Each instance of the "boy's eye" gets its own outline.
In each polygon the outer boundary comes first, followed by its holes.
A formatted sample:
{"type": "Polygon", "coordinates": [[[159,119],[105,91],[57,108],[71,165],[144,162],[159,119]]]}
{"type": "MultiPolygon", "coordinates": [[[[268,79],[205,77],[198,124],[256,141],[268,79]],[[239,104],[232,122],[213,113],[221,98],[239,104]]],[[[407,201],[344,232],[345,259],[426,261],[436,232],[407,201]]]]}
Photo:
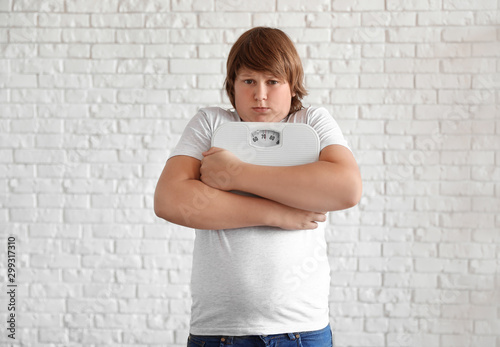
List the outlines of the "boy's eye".
{"type": "Polygon", "coordinates": [[[245,84],[252,84],[253,82],[253,80],[247,79],[243,81],[245,84]]]}
{"type": "Polygon", "coordinates": [[[267,82],[270,83],[268,84],[274,85],[279,83],[279,81],[275,80],[271,80],[267,82]]]}

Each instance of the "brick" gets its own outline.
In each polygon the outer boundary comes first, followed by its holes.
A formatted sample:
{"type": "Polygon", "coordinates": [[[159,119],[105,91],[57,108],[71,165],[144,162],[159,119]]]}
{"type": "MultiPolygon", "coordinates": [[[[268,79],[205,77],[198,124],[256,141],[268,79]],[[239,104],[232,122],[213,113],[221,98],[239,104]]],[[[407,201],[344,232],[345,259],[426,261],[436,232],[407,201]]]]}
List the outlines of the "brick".
{"type": "Polygon", "coordinates": [[[100,75],[94,76],[93,81],[94,86],[100,88],[125,88],[138,87],[143,86],[144,82],[143,81],[143,75],[104,75],[100,75]]]}
{"type": "Polygon", "coordinates": [[[36,52],[35,45],[31,44],[11,43],[5,44],[7,43],[0,43],[0,52],[2,52],[3,58],[31,58],[36,56],[36,52]]]}
{"type": "Polygon", "coordinates": [[[372,27],[379,27],[402,26],[411,26],[415,25],[416,21],[416,13],[406,12],[367,12],[361,14],[361,22],[363,26],[372,27]]]}
{"type": "Polygon", "coordinates": [[[44,268],[51,267],[55,267],[60,269],[63,268],[78,268],[80,265],[80,260],[78,255],[60,255],[56,256],[52,255],[32,255],[31,258],[33,262],[33,267],[37,268],[40,267],[44,268]]]}
{"type": "Polygon", "coordinates": [[[492,57],[496,56],[498,51],[500,47],[498,44],[492,44],[491,42],[488,42],[484,43],[473,43],[472,46],[472,56],[477,57],[492,57]]]}
{"type": "Polygon", "coordinates": [[[125,29],[117,31],[116,36],[116,42],[120,44],[122,43],[137,44],[145,43],[148,44],[154,44],[167,43],[169,42],[168,31],[165,29],[125,29]]]}
{"type": "Polygon", "coordinates": [[[40,45],[40,56],[47,58],[89,58],[91,50],[89,45],[83,44],[76,44],[46,44],[40,45]]]}
{"type": "Polygon", "coordinates": [[[453,73],[457,72],[464,73],[491,73],[495,71],[495,62],[490,59],[476,59],[458,58],[453,59],[447,59],[443,60],[442,65],[443,72],[448,73],[453,73]]]}
{"type": "Polygon", "coordinates": [[[220,89],[223,87],[225,78],[224,76],[220,75],[216,77],[212,75],[202,75],[198,77],[198,87],[201,89],[220,89]]]}
{"type": "Polygon", "coordinates": [[[395,0],[388,0],[386,5],[388,10],[393,11],[402,11],[406,10],[415,11],[440,10],[442,5],[441,4],[442,0],[428,0],[422,1],[417,0],[407,1],[403,3],[395,0]]]}
{"type": "Polygon", "coordinates": [[[163,313],[161,314],[169,313],[169,304],[168,300],[150,299],[140,299],[142,300],[134,299],[126,300],[120,301],[119,312],[124,313],[136,313],[134,314],[143,313],[151,314],[154,313],[163,313]]]}
{"type": "Polygon", "coordinates": [[[399,257],[391,257],[390,261],[386,258],[364,258],[360,259],[359,264],[359,271],[385,272],[397,272],[402,273],[410,271],[413,269],[412,261],[411,258],[399,257]]]}
{"type": "Polygon", "coordinates": [[[395,256],[397,257],[412,256],[410,255],[419,256],[431,257],[436,256],[437,253],[435,245],[432,244],[416,243],[410,245],[406,245],[401,243],[385,243],[383,246],[383,255],[389,257],[395,256]]]}
{"type": "Polygon", "coordinates": [[[59,313],[64,311],[65,303],[65,298],[46,298],[42,299],[30,298],[26,298],[21,302],[20,302],[18,307],[26,312],[30,311],[30,312],[38,313],[36,312],[48,314],[51,313],[59,313]],[[29,308],[33,308],[30,310],[29,308]]]}
{"type": "Polygon", "coordinates": [[[250,14],[236,13],[227,13],[201,13],[199,16],[199,24],[201,28],[231,28],[235,27],[237,28],[243,26],[243,27],[250,26],[251,20],[250,14]]]}
{"type": "Polygon", "coordinates": [[[81,28],[76,29],[66,29],[62,30],[62,42],[90,43],[111,43],[115,42],[115,34],[114,30],[81,28]]]}
{"type": "Polygon", "coordinates": [[[81,89],[90,88],[91,84],[91,80],[90,76],[80,75],[71,75],[53,75],[39,76],[38,80],[40,87],[45,88],[74,88],[81,89]]]}
{"type": "Polygon", "coordinates": [[[95,13],[90,15],[90,20],[92,27],[96,27],[101,28],[105,27],[110,28],[138,28],[143,26],[144,21],[142,15],[138,14],[115,14],[117,13],[110,14],[104,14],[102,13],[96,14],[95,13]]]}
{"type": "Polygon", "coordinates": [[[143,49],[141,45],[127,44],[96,44],[92,46],[91,54],[93,58],[103,58],[101,59],[110,58],[138,58],[143,56],[143,49]]]}
{"type": "MultiPolygon", "coordinates": [[[[195,11],[213,11],[215,8],[214,0],[171,0],[172,5],[172,9],[177,12],[178,11],[186,11],[190,12],[195,11]]],[[[235,2],[229,2],[232,4],[235,2]]]]}
{"type": "Polygon", "coordinates": [[[439,91],[439,99],[442,103],[449,104],[490,104],[494,103],[494,96],[490,90],[486,90],[469,90],[455,91],[445,90],[439,91]]]}
{"type": "Polygon", "coordinates": [[[472,260],[470,264],[471,268],[471,273],[480,274],[490,274],[492,275],[498,271],[498,262],[495,260],[472,260]]]}
{"type": "Polygon", "coordinates": [[[441,244],[439,247],[439,252],[440,256],[448,258],[479,259],[489,259],[494,258],[494,246],[486,244],[441,244]]]}
{"type": "Polygon", "coordinates": [[[416,47],[418,57],[428,58],[437,57],[450,58],[471,57],[471,43],[434,43],[430,44],[424,43],[420,44],[416,47]]]}
{"type": "Polygon", "coordinates": [[[122,241],[118,241],[116,245],[116,254],[124,253],[123,254],[127,253],[144,254],[163,254],[168,246],[166,242],[160,242],[156,240],[147,241],[147,240],[140,242],[133,240],[126,240],[122,241]]]}
{"type": "Polygon", "coordinates": [[[203,104],[209,105],[213,104],[220,103],[221,98],[221,94],[219,91],[209,90],[199,90],[194,96],[191,91],[183,91],[179,90],[177,91],[172,91],[170,92],[172,102],[179,103],[187,103],[188,101],[192,101],[203,104]]]}
{"type": "MultiPolygon", "coordinates": [[[[169,42],[176,44],[212,44],[217,43],[224,42],[222,29],[215,29],[207,31],[206,29],[171,29],[170,32],[169,42]]],[[[230,41],[234,42],[233,40],[230,41]]]]}
{"type": "Polygon", "coordinates": [[[131,329],[140,329],[147,330],[147,317],[144,315],[115,314],[114,314],[99,314],[95,316],[96,327],[100,329],[119,329],[124,328],[128,330],[131,329]]]}
{"type": "MultiPolygon", "coordinates": [[[[492,166],[488,167],[481,167],[477,170],[473,171],[471,177],[472,179],[478,181],[487,181],[491,180],[498,181],[498,178],[500,173],[498,167],[495,167],[492,166]]],[[[478,200],[484,202],[480,205],[482,209],[488,210],[488,207],[487,207],[489,203],[483,201],[486,201],[482,198],[478,198],[482,200],[478,200]]]]}
{"type": "Polygon", "coordinates": [[[443,9],[460,10],[468,10],[466,9],[475,10],[488,10],[486,9],[492,10],[497,9],[497,2],[494,0],[482,0],[476,1],[472,3],[468,1],[463,1],[443,0],[443,9]]]}
{"type": "Polygon", "coordinates": [[[167,12],[170,6],[169,2],[158,0],[148,0],[144,1],[128,0],[121,0],[118,4],[118,12],[167,12]]]}
{"type": "Polygon", "coordinates": [[[12,0],[12,9],[15,11],[24,12],[22,11],[29,12],[64,12],[64,0],[53,0],[45,2],[41,2],[28,0],[12,0]]]}
{"type": "Polygon", "coordinates": [[[322,43],[320,42],[330,41],[331,34],[331,30],[326,28],[309,28],[301,30],[298,30],[294,28],[288,28],[284,29],[285,33],[291,38],[293,42],[301,43],[305,42],[309,42],[313,43],[317,42],[322,43]]]}
{"type": "Polygon", "coordinates": [[[427,25],[428,26],[455,25],[460,26],[468,26],[474,24],[474,12],[462,11],[452,11],[448,12],[442,11],[435,11],[431,12],[422,12],[418,14],[418,24],[423,26],[427,25]]]}
{"type": "Polygon", "coordinates": [[[442,342],[443,340],[443,344],[450,345],[463,346],[478,345],[482,345],[486,346],[495,344],[495,336],[481,336],[469,335],[461,334],[460,338],[455,337],[458,335],[443,335],[442,342]]]}
{"type": "Polygon", "coordinates": [[[346,0],[333,0],[333,10],[340,11],[368,11],[381,10],[385,10],[385,6],[384,1],[380,0],[370,1],[366,0],[362,0],[354,2],[346,0]]]}
{"type": "Polygon", "coordinates": [[[405,43],[410,42],[426,42],[424,43],[433,42],[440,42],[441,32],[441,28],[434,28],[430,27],[426,28],[419,27],[415,28],[403,28],[393,29],[388,31],[388,42],[403,42],[405,43]]]}
{"type": "Polygon", "coordinates": [[[117,94],[117,99],[120,103],[129,104],[164,104],[169,100],[167,91],[159,90],[133,89],[129,89],[127,90],[120,90],[117,94]]]}
{"type": "MultiPolygon", "coordinates": [[[[21,12],[17,13],[13,12],[9,12],[7,13],[0,13],[0,22],[2,27],[11,27],[9,28],[18,27],[27,27],[27,28],[36,26],[37,20],[35,13],[25,13],[21,12]]],[[[7,2],[3,1],[8,4],[8,0],[7,2]]]]}
{"type": "Polygon", "coordinates": [[[92,13],[99,12],[117,12],[118,0],[112,0],[105,3],[95,0],[90,1],[76,0],[70,0],[66,2],[66,7],[68,12],[88,12],[92,13]]]}
{"type": "Polygon", "coordinates": [[[136,268],[140,268],[141,264],[141,260],[139,256],[130,256],[125,257],[121,256],[108,256],[104,258],[102,256],[92,255],[84,255],[82,258],[82,266],[87,268],[111,268],[115,269],[120,268],[132,269],[136,268]]]}
{"type": "Polygon", "coordinates": [[[360,87],[363,88],[413,88],[414,84],[414,79],[413,75],[407,74],[408,75],[400,74],[368,74],[360,77],[360,87]]]}
{"type": "Polygon", "coordinates": [[[45,27],[90,27],[90,16],[85,14],[63,14],[43,13],[38,14],[38,21],[40,26],[45,27]]]}
{"type": "Polygon", "coordinates": [[[127,343],[134,344],[140,343],[157,344],[163,344],[168,343],[166,344],[172,345],[174,338],[172,331],[150,331],[134,330],[130,330],[125,332],[123,337],[123,341],[127,343]]]}
{"type": "Polygon", "coordinates": [[[471,137],[466,135],[449,135],[445,137],[443,142],[441,148],[445,150],[466,150],[470,148],[471,148],[471,137]]]}
{"type": "Polygon", "coordinates": [[[11,9],[11,2],[8,0],[4,0],[0,1],[0,11],[5,12],[10,11],[11,9]]]}
{"type": "Polygon", "coordinates": [[[354,333],[339,332],[335,338],[335,343],[341,345],[350,345],[358,343],[365,346],[376,346],[383,345],[385,342],[384,334],[380,333],[369,333],[365,332],[361,333],[354,333]]]}
{"type": "Polygon", "coordinates": [[[189,73],[193,74],[198,73],[222,73],[222,61],[215,59],[211,60],[201,59],[194,59],[184,60],[172,59],[170,62],[170,71],[173,73],[189,73]]]}
{"type": "Polygon", "coordinates": [[[83,296],[86,297],[94,298],[97,300],[110,297],[125,299],[129,298],[135,298],[136,286],[132,284],[127,285],[119,284],[105,284],[88,284],[83,286],[83,296]]]}
{"type": "Polygon", "coordinates": [[[404,119],[411,116],[413,112],[412,113],[411,107],[402,105],[365,105],[360,107],[360,115],[362,119],[404,119]]]}
{"type": "Polygon", "coordinates": [[[194,13],[157,13],[155,14],[149,14],[144,16],[144,21],[146,28],[156,28],[154,29],[163,28],[197,28],[197,15],[194,13]]]}
{"type": "Polygon", "coordinates": [[[39,337],[39,341],[43,343],[68,343],[69,336],[68,335],[64,330],[58,329],[53,329],[47,328],[49,329],[44,329],[40,333],[39,337]]]}
{"type": "Polygon", "coordinates": [[[409,274],[385,274],[383,278],[384,280],[384,286],[399,288],[405,288],[409,287],[416,288],[437,288],[437,281],[438,277],[433,274],[421,274],[411,273],[409,274]]]}
{"type": "Polygon", "coordinates": [[[192,44],[185,44],[187,45],[179,44],[164,44],[160,45],[149,45],[145,47],[145,57],[148,58],[192,58],[197,56],[197,47],[192,44]]]}
{"type": "Polygon", "coordinates": [[[419,59],[401,58],[397,59],[393,58],[394,59],[386,59],[384,63],[385,67],[385,71],[389,73],[438,73],[440,61],[436,59],[419,59]]]}
{"type": "Polygon", "coordinates": [[[479,290],[491,290],[494,286],[494,281],[491,276],[487,275],[481,275],[459,274],[455,274],[451,275],[440,275],[440,281],[443,288],[458,290],[464,289],[479,290]]]}
{"type": "Polygon", "coordinates": [[[82,332],[85,330],[80,330],[74,335],[73,339],[80,341],[85,344],[116,344],[122,341],[120,333],[118,331],[108,330],[97,330],[93,329],[89,332],[85,331],[85,333],[82,332]]]}
{"type": "Polygon", "coordinates": [[[29,194],[17,194],[9,197],[8,196],[8,201],[4,202],[4,206],[11,208],[24,208],[35,207],[35,200],[33,195],[29,194]]]}
{"type": "Polygon", "coordinates": [[[324,75],[311,75],[306,77],[306,85],[310,88],[321,88],[319,89],[328,88],[342,88],[340,89],[349,88],[357,88],[359,85],[358,81],[358,77],[353,75],[342,75],[342,76],[331,74],[326,74],[324,75]]]}
{"type": "MultiPolygon", "coordinates": [[[[81,59],[72,59],[68,58],[70,59],[65,59],[64,66],[64,71],[68,73],[84,73],[82,72],[90,73],[88,72],[97,73],[110,73],[116,71],[116,62],[112,61],[102,60],[97,60],[89,61],[81,59]]],[[[90,47],[88,51],[89,52],[88,56],[90,56],[90,47]]],[[[88,46],[82,46],[85,48],[88,46]]]]}
{"type": "Polygon", "coordinates": [[[333,34],[333,40],[336,42],[349,42],[360,43],[385,42],[385,29],[381,28],[373,27],[366,27],[362,28],[342,28],[334,29],[333,34]]]}
{"type": "Polygon", "coordinates": [[[36,150],[22,149],[18,149],[14,151],[14,161],[22,163],[46,163],[61,162],[65,160],[65,152],[62,150],[36,150]]]}
{"type": "Polygon", "coordinates": [[[459,74],[442,75],[432,74],[420,74],[415,77],[416,88],[430,88],[428,87],[439,89],[469,89],[471,86],[472,80],[471,76],[459,74]]]}
{"type": "MultiPolygon", "coordinates": [[[[91,175],[95,177],[106,178],[110,179],[114,177],[118,179],[122,179],[136,177],[140,177],[140,168],[138,165],[130,164],[104,164],[100,165],[92,165],[91,175]]],[[[126,207],[127,196],[123,198],[126,199],[122,202],[121,207],[126,207]]],[[[106,199],[106,195],[101,198],[106,199]]],[[[134,207],[141,207],[139,205],[134,207]]]]}
{"type": "Polygon", "coordinates": [[[164,59],[149,59],[145,60],[133,59],[128,59],[118,62],[116,65],[116,71],[120,74],[138,73],[143,74],[145,78],[151,76],[155,77],[168,72],[168,60],[164,59]]]}
{"type": "Polygon", "coordinates": [[[496,35],[496,31],[494,27],[473,26],[469,26],[465,28],[449,28],[444,29],[442,35],[443,41],[448,42],[474,42],[483,41],[490,42],[495,41],[496,35]]]}
{"type": "Polygon", "coordinates": [[[475,11],[475,23],[478,25],[496,25],[498,22],[498,15],[497,11],[475,11]]]}
{"type": "Polygon", "coordinates": [[[382,90],[358,89],[360,90],[337,90],[334,92],[332,92],[332,101],[336,103],[353,103],[357,104],[362,103],[380,103],[384,98],[384,91],[382,90]]]}
{"type": "Polygon", "coordinates": [[[324,0],[314,0],[306,2],[296,1],[277,0],[277,11],[308,11],[315,12],[330,11],[330,1],[324,0]]]}

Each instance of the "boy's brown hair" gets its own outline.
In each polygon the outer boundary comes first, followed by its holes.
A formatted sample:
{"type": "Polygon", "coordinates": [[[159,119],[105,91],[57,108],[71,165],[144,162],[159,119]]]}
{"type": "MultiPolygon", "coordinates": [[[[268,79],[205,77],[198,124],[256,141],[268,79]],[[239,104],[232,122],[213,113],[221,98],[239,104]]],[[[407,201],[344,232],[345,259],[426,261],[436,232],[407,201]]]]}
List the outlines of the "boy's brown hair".
{"type": "Polygon", "coordinates": [[[292,95],[295,94],[292,98],[291,103],[290,113],[296,112],[302,108],[301,99],[308,94],[303,84],[304,73],[300,58],[293,43],[287,35],[282,30],[266,27],[256,27],[243,33],[231,48],[227,61],[227,73],[225,81],[225,88],[232,105],[235,107],[235,98],[234,83],[238,71],[242,68],[247,68],[251,70],[270,73],[275,76],[288,82],[290,86],[292,95]]]}

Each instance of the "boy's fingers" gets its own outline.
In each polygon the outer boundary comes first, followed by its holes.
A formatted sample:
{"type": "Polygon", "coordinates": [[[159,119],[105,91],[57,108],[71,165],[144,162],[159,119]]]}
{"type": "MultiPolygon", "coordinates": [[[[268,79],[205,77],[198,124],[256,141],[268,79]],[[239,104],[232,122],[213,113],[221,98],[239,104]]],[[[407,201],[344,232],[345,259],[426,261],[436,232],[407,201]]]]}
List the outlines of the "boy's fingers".
{"type": "Polygon", "coordinates": [[[223,150],[222,148],[215,147],[211,147],[210,149],[202,153],[203,156],[207,156],[223,150]]]}

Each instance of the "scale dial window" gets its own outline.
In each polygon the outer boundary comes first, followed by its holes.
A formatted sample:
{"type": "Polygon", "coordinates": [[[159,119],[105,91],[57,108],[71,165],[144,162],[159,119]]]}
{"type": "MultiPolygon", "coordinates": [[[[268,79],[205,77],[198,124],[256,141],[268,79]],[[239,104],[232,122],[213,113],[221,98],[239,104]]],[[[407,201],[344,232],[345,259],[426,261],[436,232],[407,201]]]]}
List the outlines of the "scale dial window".
{"type": "Polygon", "coordinates": [[[276,131],[270,130],[256,130],[251,133],[251,142],[254,146],[261,147],[269,147],[276,146],[280,144],[280,133],[276,131]]]}

